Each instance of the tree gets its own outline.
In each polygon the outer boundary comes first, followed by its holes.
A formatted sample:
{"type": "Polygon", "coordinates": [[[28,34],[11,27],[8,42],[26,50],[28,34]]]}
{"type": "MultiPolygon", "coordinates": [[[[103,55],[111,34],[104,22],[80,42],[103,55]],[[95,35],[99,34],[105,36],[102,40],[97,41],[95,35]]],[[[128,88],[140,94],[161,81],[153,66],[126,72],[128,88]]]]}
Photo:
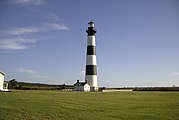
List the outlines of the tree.
{"type": "Polygon", "coordinates": [[[14,89],[18,87],[19,87],[19,83],[14,79],[13,79],[9,81],[9,89],[14,89]]]}
{"type": "Polygon", "coordinates": [[[64,83],[62,86],[62,89],[66,89],[66,85],[64,83]]]}

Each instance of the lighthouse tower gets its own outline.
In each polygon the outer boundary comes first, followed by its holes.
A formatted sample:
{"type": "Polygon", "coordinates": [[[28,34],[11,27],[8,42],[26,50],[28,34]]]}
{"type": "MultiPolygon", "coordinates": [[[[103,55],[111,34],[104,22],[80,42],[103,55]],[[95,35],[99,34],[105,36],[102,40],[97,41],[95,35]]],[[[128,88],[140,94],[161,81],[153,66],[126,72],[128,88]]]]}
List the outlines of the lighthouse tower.
{"type": "Polygon", "coordinates": [[[97,69],[96,54],[96,44],[95,35],[96,31],[94,26],[94,22],[92,21],[91,21],[87,24],[89,24],[87,31],[86,29],[87,37],[87,49],[86,64],[85,78],[90,86],[90,91],[98,91],[97,76],[97,69]]]}

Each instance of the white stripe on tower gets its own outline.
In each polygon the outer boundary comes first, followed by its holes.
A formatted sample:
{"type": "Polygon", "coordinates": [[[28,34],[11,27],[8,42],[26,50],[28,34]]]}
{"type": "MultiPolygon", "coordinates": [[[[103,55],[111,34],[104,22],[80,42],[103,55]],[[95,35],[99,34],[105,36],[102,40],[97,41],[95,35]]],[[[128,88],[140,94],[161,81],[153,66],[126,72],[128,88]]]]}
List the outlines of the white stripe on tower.
{"type": "Polygon", "coordinates": [[[88,46],[93,45],[91,46],[96,46],[95,36],[94,35],[92,36],[88,36],[87,46],[88,44],[88,46]]]}
{"type": "Polygon", "coordinates": [[[87,45],[87,50],[86,65],[86,73],[85,80],[87,80],[89,85],[90,85],[90,91],[98,91],[97,76],[97,64],[96,60],[97,62],[96,57],[96,46],[95,35],[96,31],[94,25],[95,24],[91,21],[87,24],[89,24],[88,30],[86,30],[87,34],[88,34],[87,45]]]}
{"type": "Polygon", "coordinates": [[[96,59],[96,55],[87,55],[86,65],[97,65],[96,59]]]}

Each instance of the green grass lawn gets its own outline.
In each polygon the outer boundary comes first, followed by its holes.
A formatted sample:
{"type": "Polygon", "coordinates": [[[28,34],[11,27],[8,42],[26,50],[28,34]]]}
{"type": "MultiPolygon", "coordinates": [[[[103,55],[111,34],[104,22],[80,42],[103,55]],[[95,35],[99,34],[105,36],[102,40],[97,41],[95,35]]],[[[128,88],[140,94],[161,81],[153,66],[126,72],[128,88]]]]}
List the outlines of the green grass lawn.
{"type": "Polygon", "coordinates": [[[80,92],[71,92],[49,91],[36,91],[30,90],[32,91],[22,91],[4,92],[0,92],[0,120],[45,120],[49,120],[47,119],[53,120],[57,119],[62,120],[120,120],[179,120],[179,92],[113,92],[109,93],[95,92],[86,92],[88,93],[80,92]]]}

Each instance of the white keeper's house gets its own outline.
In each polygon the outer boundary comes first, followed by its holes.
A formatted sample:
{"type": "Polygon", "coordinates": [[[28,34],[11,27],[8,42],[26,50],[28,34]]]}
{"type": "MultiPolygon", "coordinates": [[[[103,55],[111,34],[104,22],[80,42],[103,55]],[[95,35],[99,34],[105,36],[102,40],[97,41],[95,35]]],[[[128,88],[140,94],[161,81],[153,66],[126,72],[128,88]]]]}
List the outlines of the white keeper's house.
{"type": "Polygon", "coordinates": [[[88,81],[83,82],[79,82],[79,80],[77,80],[77,81],[74,85],[74,91],[78,91],[89,92],[90,91],[90,87],[88,83],[86,82],[88,81]]]}
{"type": "Polygon", "coordinates": [[[4,81],[5,73],[1,71],[0,72],[0,91],[8,91],[8,83],[4,81]]]}

